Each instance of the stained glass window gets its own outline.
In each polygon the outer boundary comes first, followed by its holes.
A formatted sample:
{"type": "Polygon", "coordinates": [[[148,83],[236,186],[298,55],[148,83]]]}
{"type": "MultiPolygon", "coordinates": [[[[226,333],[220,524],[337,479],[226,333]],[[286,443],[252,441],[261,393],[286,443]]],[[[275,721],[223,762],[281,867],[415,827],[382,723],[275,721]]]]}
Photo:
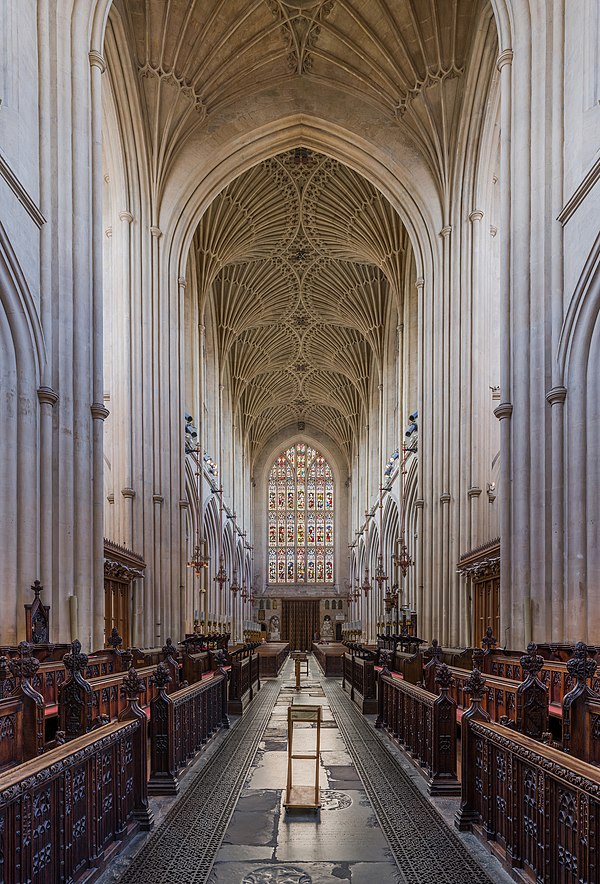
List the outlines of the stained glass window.
{"type": "Polygon", "coordinates": [[[334,485],[332,471],[324,457],[307,443],[298,443],[280,454],[273,465],[269,475],[268,490],[268,577],[269,583],[334,583],[334,485]]]}

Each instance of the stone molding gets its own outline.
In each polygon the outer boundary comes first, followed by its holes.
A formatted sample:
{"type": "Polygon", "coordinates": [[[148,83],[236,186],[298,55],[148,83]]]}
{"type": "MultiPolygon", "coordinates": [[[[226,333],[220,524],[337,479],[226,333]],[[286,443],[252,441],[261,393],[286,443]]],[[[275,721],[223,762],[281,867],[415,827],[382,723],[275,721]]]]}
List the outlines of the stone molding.
{"type": "Polygon", "coordinates": [[[469,498],[474,498],[479,497],[482,493],[482,489],[478,486],[473,486],[469,488],[467,493],[469,498]]]}
{"type": "Polygon", "coordinates": [[[53,406],[59,401],[59,397],[57,393],[51,388],[47,386],[40,386],[37,391],[38,399],[41,404],[48,404],[53,406]]]}
{"type": "Polygon", "coordinates": [[[563,386],[556,386],[551,388],[546,395],[546,399],[548,403],[552,406],[558,403],[563,404],[566,398],[567,392],[567,388],[563,386]]]}
{"type": "Polygon", "coordinates": [[[512,65],[513,57],[513,50],[507,49],[502,52],[499,56],[496,65],[499,72],[506,64],[512,65]]]}
{"type": "Polygon", "coordinates": [[[136,493],[134,489],[130,487],[125,487],[121,489],[121,493],[123,497],[129,499],[133,499],[136,495],[136,493]]]}
{"type": "Polygon", "coordinates": [[[502,421],[500,420],[511,418],[513,411],[513,405],[507,402],[503,402],[498,406],[494,410],[494,414],[498,420],[502,421]]]}
{"type": "Polygon", "coordinates": [[[96,50],[91,50],[88,54],[89,63],[91,67],[95,67],[99,68],[101,73],[104,73],[106,69],[106,62],[104,58],[101,53],[96,50]]]}
{"type": "Polygon", "coordinates": [[[93,402],[90,408],[93,420],[100,420],[104,421],[109,416],[110,412],[104,405],[103,403],[93,402]]]}

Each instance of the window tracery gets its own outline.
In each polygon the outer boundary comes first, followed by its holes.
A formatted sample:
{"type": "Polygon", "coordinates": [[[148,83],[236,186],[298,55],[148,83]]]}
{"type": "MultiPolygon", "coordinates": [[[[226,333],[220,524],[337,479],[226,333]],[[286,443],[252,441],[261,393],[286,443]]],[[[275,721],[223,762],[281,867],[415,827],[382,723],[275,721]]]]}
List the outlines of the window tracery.
{"type": "Polygon", "coordinates": [[[321,453],[305,443],[301,442],[288,448],[278,456],[270,471],[268,485],[268,583],[334,583],[334,483],[331,468],[321,453]]]}

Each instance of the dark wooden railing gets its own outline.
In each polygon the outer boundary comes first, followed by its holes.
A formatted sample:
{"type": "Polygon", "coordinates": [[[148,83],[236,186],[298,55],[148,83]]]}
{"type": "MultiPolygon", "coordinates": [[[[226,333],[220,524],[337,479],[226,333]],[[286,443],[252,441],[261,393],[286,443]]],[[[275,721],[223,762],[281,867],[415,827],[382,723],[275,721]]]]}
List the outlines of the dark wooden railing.
{"type": "Polygon", "coordinates": [[[88,876],[90,870],[102,867],[104,855],[111,852],[115,841],[122,841],[139,827],[150,828],[152,821],[148,810],[146,780],[141,774],[146,765],[146,740],[145,723],[135,719],[109,724],[100,730],[59,747],[24,765],[20,765],[0,776],[0,828],[3,848],[0,854],[0,881],[26,881],[43,882],[74,881],[88,876]]]}
{"type": "Polygon", "coordinates": [[[202,748],[213,734],[221,728],[230,726],[227,715],[227,674],[223,671],[217,672],[212,678],[183,688],[168,695],[165,689],[170,678],[167,668],[162,664],[156,669],[153,680],[158,692],[151,702],[151,771],[149,781],[149,791],[153,794],[175,794],[179,789],[178,774],[202,748]]]}
{"type": "Polygon", "coordinates": [[[474,830],[482,840],[495,842],[498,854],[507,868],[521,872],[521,880],[530,880],[547,884],[576,884],[600,881],[600,858],[597,847],[600,842],[600,771],[595,767],[498,724],[470,718],[463,716],[463,742],[468,744],[467,754],[463,751],[461,808],[455,821],[460,830],[474,830]]]}
{"type": "Polygon", "coordinates": [[[417,769],[427,778],[429,795],[460,795],[460,785],[457,775],[456,705],[448,691],[452,679],[448,667],[443,664],[438,668],[437,681],[441,693],[436,696],[424,689],[388,675],[385,667],[379,675],[378,694],[378,715],[376,727],[385,729],[410,755],[417,763],[417,769]]]}

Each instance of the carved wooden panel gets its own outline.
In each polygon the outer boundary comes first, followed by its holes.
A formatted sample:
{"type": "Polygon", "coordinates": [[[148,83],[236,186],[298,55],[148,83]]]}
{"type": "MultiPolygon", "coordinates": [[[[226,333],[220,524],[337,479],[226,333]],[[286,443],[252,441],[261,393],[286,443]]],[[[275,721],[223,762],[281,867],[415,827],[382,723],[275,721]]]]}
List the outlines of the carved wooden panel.
{"type": "Polygon", "coordinates": [[[38,884],[51,884],[58,881],[72,881],[102,858],[102,851],[124,832],[128,822],[132,820],[137,798],[133,778],[133,738],[140,726],[137,721],[112,725],[98,735],[89,735],[71,743],[72,752],[61,746],[48,753],[33,766],[15,768],[13,775],[5,777],[0,795],[0,881],[34,881],[38,884]]]}

